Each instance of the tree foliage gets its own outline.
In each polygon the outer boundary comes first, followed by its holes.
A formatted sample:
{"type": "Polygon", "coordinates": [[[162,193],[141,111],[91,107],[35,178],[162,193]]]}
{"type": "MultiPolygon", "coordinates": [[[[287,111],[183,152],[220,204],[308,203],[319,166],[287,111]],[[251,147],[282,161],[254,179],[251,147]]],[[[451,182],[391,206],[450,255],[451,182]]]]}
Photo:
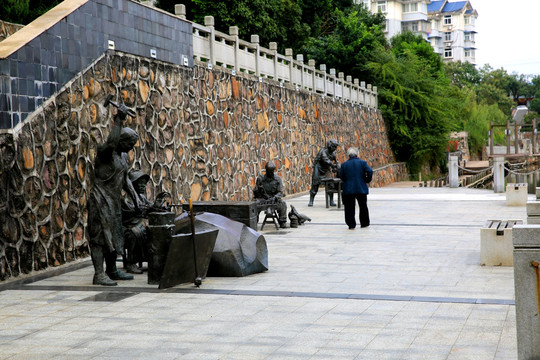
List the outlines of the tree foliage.
{"type": "Polygon", "coordinates": [[[326,64],[327,68],[334,68],[338,71],[347,70],[347,74],[372,84],[372,75],[366,65],[373,60],[374,48],[381,46],[388,46],[382,28],[384,17],[380,14],[373,17],[364,7],[356,6],[343,11],[336,9],[333,14],[333,18],[328,20],[331,24],[332,32],[315,38],[311,36],[301,50],[309,59],[313,59],[319,64],[326,64]]]}
{"type": "Polygon", "coordinates": [[[0,18],[5,21],[18,24],[26,25],[61,2],[63,0],[2,0],[0,3],[0,18]]]}

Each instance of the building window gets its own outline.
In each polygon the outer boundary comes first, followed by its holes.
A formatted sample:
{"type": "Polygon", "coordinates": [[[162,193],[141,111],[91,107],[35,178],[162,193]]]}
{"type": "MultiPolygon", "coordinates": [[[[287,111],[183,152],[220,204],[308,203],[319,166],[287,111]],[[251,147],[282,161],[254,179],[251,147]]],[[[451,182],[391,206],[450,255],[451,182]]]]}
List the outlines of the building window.
{"type": "Polygon", "coordinates": [[[440,20],[436,19],[438,20],[434,20],[433,23],[433,29],[436,30],[440,30],[440,20]]]}
{"type": "Polygon", "coordinates": [[[474,41],[474,33],[465,33],[464,36],[464,40],[467,41],[474,41]]]}
{"type": "Polygon", "coordinates": [[[452,16],[450,15],[444,15],[443,22],[444,25],[451,25],[452,23],[452,16]]]}
{"type": "Polygon", "coordinates": [[[470,23],[470,18],[469,16],[465,16],[464,19],[464,23],[465,25],[469,25],[470,23]]]}
{"type": "Polygon", "coordinates": [[[444,35],[444,41],[452,41],[452,33],[450,32],[445,32],[444,35]]]}
{"type": "Polygon", "coordinates": [[[418,3],[414,2],[416,3],[406,3],[402,4],[402,9],[403,13],[413,12],[417,12],[418,10],[418,3]]]}
{"type": "Polygon", "coordinates": [[[464,52],[464,56],[467,57],[474,57],[475,55],[475,51],[472,49],[465,49],[464,52]]]}
{"type": "Polygon", "coordinates": [[[411,24],[411,30],[414,32],[418,32],[418,23],[415,22],[411,24]]]}
{"type": "Polygon", "coordinates": [[[444,58],[451,58],[452,56],[452,49],[450,48],[445,48],[444,51],[444,58]]]}
{"type": "Polygon", "coordinates": [[[387,9],[387,7],[386,0],[382,1],[377,1],[377,11],[379,12],[386,13],[387,9]]]}

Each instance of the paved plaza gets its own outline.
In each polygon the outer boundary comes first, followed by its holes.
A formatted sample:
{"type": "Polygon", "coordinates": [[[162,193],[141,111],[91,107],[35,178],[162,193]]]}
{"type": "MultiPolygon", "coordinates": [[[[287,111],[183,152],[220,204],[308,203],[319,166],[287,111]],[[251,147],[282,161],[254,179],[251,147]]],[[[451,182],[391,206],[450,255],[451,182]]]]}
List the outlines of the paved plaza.
{"type": "Polygon", "coordinates": [[[207,277],[199,289],[187,284],[164,290],[146,284],[146,273],[111,288],[91,285],[93,270],[89,259],[33,276],[0,283],[0,359],[322,359],[517,359],[513,267],[480,266],[480,228],[488,219],[526,219],[526,208],[505,206],[505,195],[488,190],[413,187],[411,182],[372,189],[368,199],[372,226],[349,231],[343,220],[343,209],[326,209],[323,190],[315,197],[315,207],[307,207],[309,194],[286,199],[299,211],[313,219],[301,227],[276,230],[270,223],[264,229],[269,255],[268,272],[240,278],[207,277]]]}

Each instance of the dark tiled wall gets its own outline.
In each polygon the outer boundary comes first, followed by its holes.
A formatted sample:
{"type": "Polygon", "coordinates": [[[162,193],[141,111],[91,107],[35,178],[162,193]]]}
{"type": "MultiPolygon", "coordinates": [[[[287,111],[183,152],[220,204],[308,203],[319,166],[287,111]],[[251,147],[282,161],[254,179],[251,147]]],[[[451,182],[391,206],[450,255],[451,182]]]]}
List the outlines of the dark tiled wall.
{"type": "Polygon", "coordinates": [[[107,49],[109,40],[114,41],[116,50],[151,58],[151,50],[155,50],[156,59],[185,66],[184,57],[188,59],[188,66],[193,66],[192,24],[170,15],[128,0],[91,0],[18,50],[6,59],[0,59],[0,129],[10,129],[18,124],[78,73],[89,65],[107,49]]]}

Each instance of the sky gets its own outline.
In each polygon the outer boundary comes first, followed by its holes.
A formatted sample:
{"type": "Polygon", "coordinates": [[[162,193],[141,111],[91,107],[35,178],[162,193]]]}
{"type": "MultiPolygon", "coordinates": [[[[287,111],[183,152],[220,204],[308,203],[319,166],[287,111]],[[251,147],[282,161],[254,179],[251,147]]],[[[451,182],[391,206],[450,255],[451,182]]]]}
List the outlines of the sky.
{"type": "Polygon", "coordinates": [[[533,75],[540,75],[540,46],[538,42],[540,37],[540,0],[469,0],[472,6],[478,13],[478,17],[476,21],[476,63],[480,69],[486,62],[494,69],[504,68],[510,74],[515,73],[533,75]]]}

